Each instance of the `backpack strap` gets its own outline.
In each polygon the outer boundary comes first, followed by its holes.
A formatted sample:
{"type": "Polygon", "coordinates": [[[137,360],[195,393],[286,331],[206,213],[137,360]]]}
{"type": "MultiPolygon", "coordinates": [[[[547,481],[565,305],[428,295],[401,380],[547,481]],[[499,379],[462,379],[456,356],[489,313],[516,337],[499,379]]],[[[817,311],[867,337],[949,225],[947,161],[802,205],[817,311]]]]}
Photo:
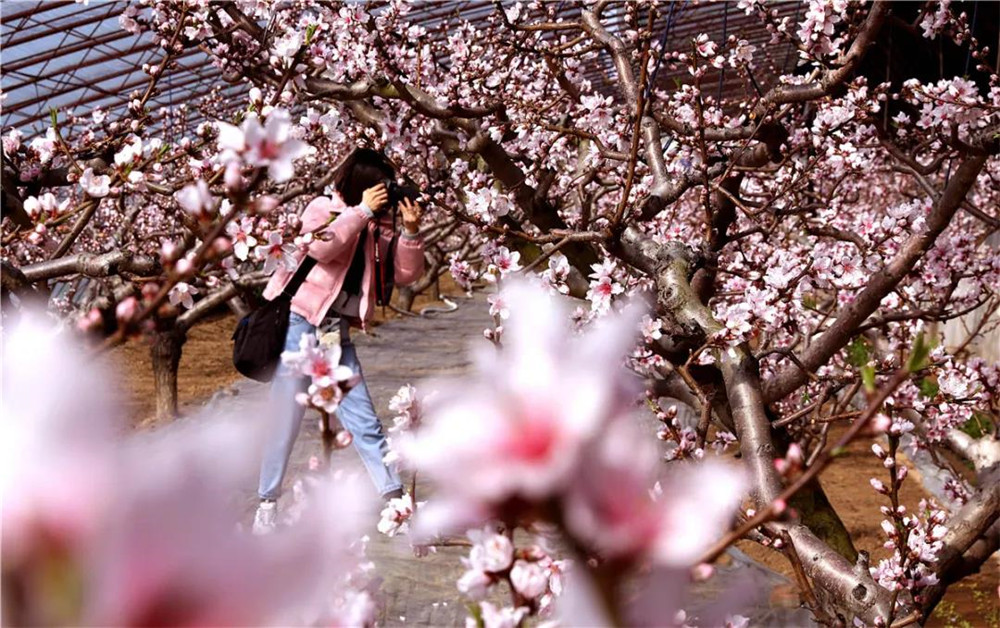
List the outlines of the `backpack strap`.
{"type": "Polygon", "coordinates": [[[301,285],[305,280],[307,276],[316,263],[315,259],[307,255],[300,264],[294,275],[282,291],[281,295],[291,299],[293,297],[301,285]]]}

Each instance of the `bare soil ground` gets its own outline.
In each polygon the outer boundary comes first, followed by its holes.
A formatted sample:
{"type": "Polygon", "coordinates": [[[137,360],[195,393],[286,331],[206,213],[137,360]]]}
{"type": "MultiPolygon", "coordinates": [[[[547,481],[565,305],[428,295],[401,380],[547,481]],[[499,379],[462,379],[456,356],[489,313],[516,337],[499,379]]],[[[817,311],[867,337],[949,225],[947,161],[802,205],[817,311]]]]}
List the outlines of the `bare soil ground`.
{"type": "MultiPolygon", "coordinates": [[[[868,480],[872,477],[885,478],[885,469],[864,443],[856,443],[823,474],[822,483],[833,505],[852,534],[857,548],[869,551],[874,564],[889,553],[882,546],[879,506],[886,500],[870,488],[868,480]]],[[[207,321],[192,330],[184,347],[179,376],[179,394],[182,412],[206,401],[213,393],[240,380],[230,361],[231,344],[230,336],[236,322],[232,315],[224,314],[207,321]]],[[[952,587],[928,625],[983,628],[1000,628],[1000,603],[997,589],[1000,569],[996,555],[982,572],[952,587]]],[[[137,341],[117,350],[115,358],[122,377],[122,386],[137,428],[153,427],[153,384],[148,347],[137,341]]],[[[792,577],[791,569],[783,555],[749,542],[742,542],[739,548],[772,570],[792,577]]],[[[902,501],[912,512],[926,494],[913,476],[903,486],[902,501]]],[[[454,344],[463,350],[470,338],[442,337],[435,342],[454,344]]],[[[385,314],[378,311],[375,325],[401,316],[388,309],[385,314]]],[[[430,305],[442,305],[419,296],[413,310],[430,305]]],[[[443,294],[459,294],[458,288],[443,280],[443,294]]],[[[788,591],[788,597],[795,599],[794,592],[788,591]]]]}

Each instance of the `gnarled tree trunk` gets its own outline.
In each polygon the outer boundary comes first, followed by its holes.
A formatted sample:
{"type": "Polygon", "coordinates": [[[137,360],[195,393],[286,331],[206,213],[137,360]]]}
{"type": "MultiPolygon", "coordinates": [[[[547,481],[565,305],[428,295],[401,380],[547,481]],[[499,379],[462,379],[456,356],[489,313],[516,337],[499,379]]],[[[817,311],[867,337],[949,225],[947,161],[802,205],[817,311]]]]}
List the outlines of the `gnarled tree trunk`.
{"type": "Polygon", "coordinates": [[[171,322],[168,326],[153,333],[150,353],[154,377],[156,420],[173,420],[178,415],[178,386],[177,379],[183,344],[186,339],[185,331],[179,329],[171,322]]]}

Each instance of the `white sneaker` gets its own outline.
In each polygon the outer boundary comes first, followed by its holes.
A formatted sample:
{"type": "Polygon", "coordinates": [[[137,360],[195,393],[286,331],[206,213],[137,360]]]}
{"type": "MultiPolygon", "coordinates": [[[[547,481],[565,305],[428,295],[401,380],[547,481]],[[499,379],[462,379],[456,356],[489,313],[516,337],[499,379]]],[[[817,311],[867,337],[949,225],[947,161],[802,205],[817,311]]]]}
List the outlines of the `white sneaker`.
{"type": "Polygon", "coordinates": [[[256,535],[263,535],[273,532],[276,526],[277,512],[277,505],[276,501],[261,501],[256,511],[252,529],[252,533],[256,535]]]}

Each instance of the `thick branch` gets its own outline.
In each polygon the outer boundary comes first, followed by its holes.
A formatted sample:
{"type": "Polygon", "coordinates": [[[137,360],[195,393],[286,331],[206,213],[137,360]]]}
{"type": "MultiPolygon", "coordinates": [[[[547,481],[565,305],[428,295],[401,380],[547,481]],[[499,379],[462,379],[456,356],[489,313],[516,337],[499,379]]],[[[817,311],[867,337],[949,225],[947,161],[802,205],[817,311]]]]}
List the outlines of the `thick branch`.
{"type": "Polygon", "coordinates": [[[72,274],[81,274],[93,277],[104,277],[124,272],[142,276],[158,275],[162,269],[158,261],[151,257],[133,254],[119,250],[103,254],[82,253],[62,258],[32,264],[21,269],[26,279],[33,283],[72,274]]]}
{"type": "MultiPolygon", "coordinates": [[[[939,583],[927,588],[921,596],[921,606],[926,617],[941,600],[948,585],[960,578],[970,567],[966,555],[980,539],[984,538],[995,525],[1000,517],[1000,459],[995,464],[978,476],[979,490],[969,499],[967,503],[950,517],[947,523],[948,530],[942,541],[943,546],[937,557],[935,564],[935,571],[939,577],[939,583]]],[[[1000,447],[1000,443],[993,441],[996,447],[1000,447]]],[[[988,553],[983,560],[990,558],[988,553]]]]}
{"type": "Polygon", "coordinates": [[[883,0],[874,3],[862,27],[850,47],[840,67],[825,73],[819,81],[800,85],[780,85],[769,91],[758,103],[753,112],[753,118],[761,118],[774,105],[815,100],[827,95],[848,80],[865,54],[868,47],[874,43],[890,9],[890,3],[883,0]]]}
{"type": "MultiPolygon", "coordinates": [[[[633,71],[629,54],[623,42],[604,28],[596,12],[586,9],[581,12],[584,29],[608,50],[612,57],[617,71],[619,88],[626,102],[637,104],[640,100],[640,89],[633,71]]],[[[657,196],[665,192],[669,182],[662,147],[660,127],[651,115],[643,114],[636,123],[640,124],[647,157],[647,163],[655,182],[652,194],[657,196]]]]}
{"type": "MultiPolygon", "coordinates": [[[[766,507],[782,493],[782,482],[773,465],[775,454],[756,361],[745,345],[720,349],[716,354],[721,369],[744,460],[749,466],[753,495],[758,508],[766,507]]],[[[846,623],[855,616],[870,624],[890,616],[891,594],[873,580],[864,564],[854,566],[805,526],[793,523],[773,524],[777,532],[787,532],[801,558],[806,575],[812,583],[824,612],[844,618],[846,623]]],[[[659,304],[670,310],[682,326],[697,325],[706,336],[711,336],[723,327],[699,300],[688,282],[690,255],[677,254],[685,248],[676,242],[661,247],[643,238],[639,231],[629,227],[621,238],[622,257],[651,275],[656,283],[659,304]]]]}

